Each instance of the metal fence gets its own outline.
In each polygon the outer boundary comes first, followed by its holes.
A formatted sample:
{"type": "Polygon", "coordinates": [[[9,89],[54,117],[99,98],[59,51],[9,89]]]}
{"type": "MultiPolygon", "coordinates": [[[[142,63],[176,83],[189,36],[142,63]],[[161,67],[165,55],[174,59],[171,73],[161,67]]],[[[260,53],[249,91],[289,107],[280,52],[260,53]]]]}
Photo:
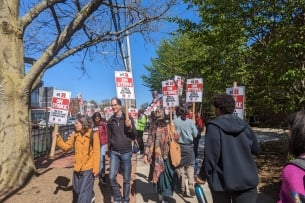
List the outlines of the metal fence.
{"type": "MultiPolygon", "coordinates": [[[[53,128],[51,127],[46,127],[44,128],[32,129],[31,143],[32,145],[32,151],[34,158],[35,159],[48,155],[50,151],[51,145],[52,136],[52,132],[53,128]]],[[[62,136],[64,140],[67,140],[69,136],[74,130],[74,125],[67,125],[63,126],[59,126],[59,132],[61,136],[62,136]]]]}

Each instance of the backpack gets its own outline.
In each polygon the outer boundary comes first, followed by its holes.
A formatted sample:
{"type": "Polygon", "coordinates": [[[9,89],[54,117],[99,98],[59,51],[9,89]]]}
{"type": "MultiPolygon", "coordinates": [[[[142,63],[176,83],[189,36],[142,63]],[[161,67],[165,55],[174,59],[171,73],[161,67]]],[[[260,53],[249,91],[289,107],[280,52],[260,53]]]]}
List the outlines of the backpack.
{"type": "Polygon", "coordinates": [[[286,166],[288,164],[291,164],[297,166],[302,169],[305,170],[305,158],[297,157],[299,158],[297,158],[293,160],[291,160],[287,163],[286,162],[286,166]]]}
{"type": "Polygon", "coordinates": [[[179,144],[175,141],[173,133],[168,124],[167,129],[168,127],[169,141],[169,150],[171,163],[173,167],[178,167],[181,161],[181,149],[179,144]]]}

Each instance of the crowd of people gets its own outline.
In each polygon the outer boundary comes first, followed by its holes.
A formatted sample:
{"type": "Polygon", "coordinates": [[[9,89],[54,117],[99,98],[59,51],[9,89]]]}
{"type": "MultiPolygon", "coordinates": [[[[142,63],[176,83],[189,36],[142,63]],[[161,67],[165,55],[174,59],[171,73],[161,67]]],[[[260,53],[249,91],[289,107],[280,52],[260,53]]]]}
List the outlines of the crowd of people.
{"type": "MultiPolygon", "coordinates": [[[[53,134],[53,138],[61,149],[66,150],[75,148],[75,160],[73,176],[73,202],[82,203],[91,203],[94,199],[93,180],[98,179],[103,186],[108,180],[112,190],[113,202],[118,203],[128,203],[130,199],[132,142],[136,140],[139,146],[139,153],[143,155],[143,162],[150,167],[148,179],[154,186],[160,202],[167,203],[175,191],[186,197],[195,198],[195,184],[208,184],[214,203],[256,203],[258,195],[257,187],[259,182],[258,171],[254,157],[260,153],[260,147],[256,136],[249,124],[234,114],[235,106],[235,101],[232,95],[220,94],[214,96],[212,101],[216,117],[208,121],[204,121],[200,114],[191,106],[179,106],[171,109],[167,113],[161,108],[157,108],[148,116],[140,109],[137,124],[134,119],[123,112],[121,100],[117,98],[110,99],[113,115],[107,121],[103,115],[98,112],[94,113],[91,118],[84,116],[77,118],[75,124],[75,131],[65,142],[55,130],[53,134]],[[171,163],[169,140],[171,135],[180,146],[181,152],[181,163],[175,168],[171,163]],[[205,132],[204,155],[198,153],[199,140],[203,131],[205,132]],[[109,180],[106,179],[105,162],[107,154],[110,159],[109,180]],[[123,178],[122,191],[117,181],[118,172],[122,174],[123,178]],[[198,158],[203,160],[202,167],[198,168],[198,158]],[[148,132],[147,140],[143,140],[144,131],[148,132]]],[[[305,169],[305,111],[300,111],[290,115],[288,120],[289,128],[289,156],[292,160],[283,167],[282,176],[282,185],[278,203],[298,203],[305,202],[305,190],[304,185],[305,169]]]]}

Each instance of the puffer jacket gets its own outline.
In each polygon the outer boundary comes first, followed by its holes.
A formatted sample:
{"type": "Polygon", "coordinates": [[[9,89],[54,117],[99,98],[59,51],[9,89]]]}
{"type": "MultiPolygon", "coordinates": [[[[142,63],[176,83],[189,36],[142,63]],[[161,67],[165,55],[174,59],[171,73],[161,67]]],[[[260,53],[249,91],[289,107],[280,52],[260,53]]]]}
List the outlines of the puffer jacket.
{"type": "Polygon", "coordinates": [[[256,187],[258,184],[258,170],[253,155],[259,153],[260,149],[256,136],[249,125],[241,119],[236,116],[229,114],[225,114],[215,118],[207,123],[207,129],[205,138],[204,161],[199,174],[199,177],[204,180],[206,179],[210,188],[214,191],[221,191],[230,192],[244,190],[256,187]]]}
{"type": "Polygon", "coordinates": [[[57,142],[57,146],[63,150],[66,151],[74,147],[75,152],[75,156],[74,171],[78,172],[92,169],[94,174],[96,174],[99,172],[100,164],[100,143],[98,131],[93,134],[93,142],[91,146],[90,143],[90,137],[91,129],[90,129],[83,135],[82,136],[80,132],[76,132],[70,135],[69,139],[65,142],[61,137],[62,136],[58,136],[56,142],[57,142]]]}

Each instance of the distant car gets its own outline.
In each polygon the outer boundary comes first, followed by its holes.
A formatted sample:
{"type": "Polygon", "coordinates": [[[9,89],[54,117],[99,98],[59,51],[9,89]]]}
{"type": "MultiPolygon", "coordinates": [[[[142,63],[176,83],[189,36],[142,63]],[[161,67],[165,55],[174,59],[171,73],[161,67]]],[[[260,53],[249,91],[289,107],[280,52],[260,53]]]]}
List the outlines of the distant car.
{"type": "MultiPolygon", "coordinates": [[[[46,128],[47,126],[47,122],[44,120],[40,121],[38,124],[40,129],[41,128],[46,128]]],[[[50,125],[50,123],[48,123],[48,128],[50,125]]]]}
{"type": "Polygon", "coordinates": [[[75,118],[71,117],[72,118],[68,118],[67,123],[67,125],[74,125],[76,120],[75,118]]]}

